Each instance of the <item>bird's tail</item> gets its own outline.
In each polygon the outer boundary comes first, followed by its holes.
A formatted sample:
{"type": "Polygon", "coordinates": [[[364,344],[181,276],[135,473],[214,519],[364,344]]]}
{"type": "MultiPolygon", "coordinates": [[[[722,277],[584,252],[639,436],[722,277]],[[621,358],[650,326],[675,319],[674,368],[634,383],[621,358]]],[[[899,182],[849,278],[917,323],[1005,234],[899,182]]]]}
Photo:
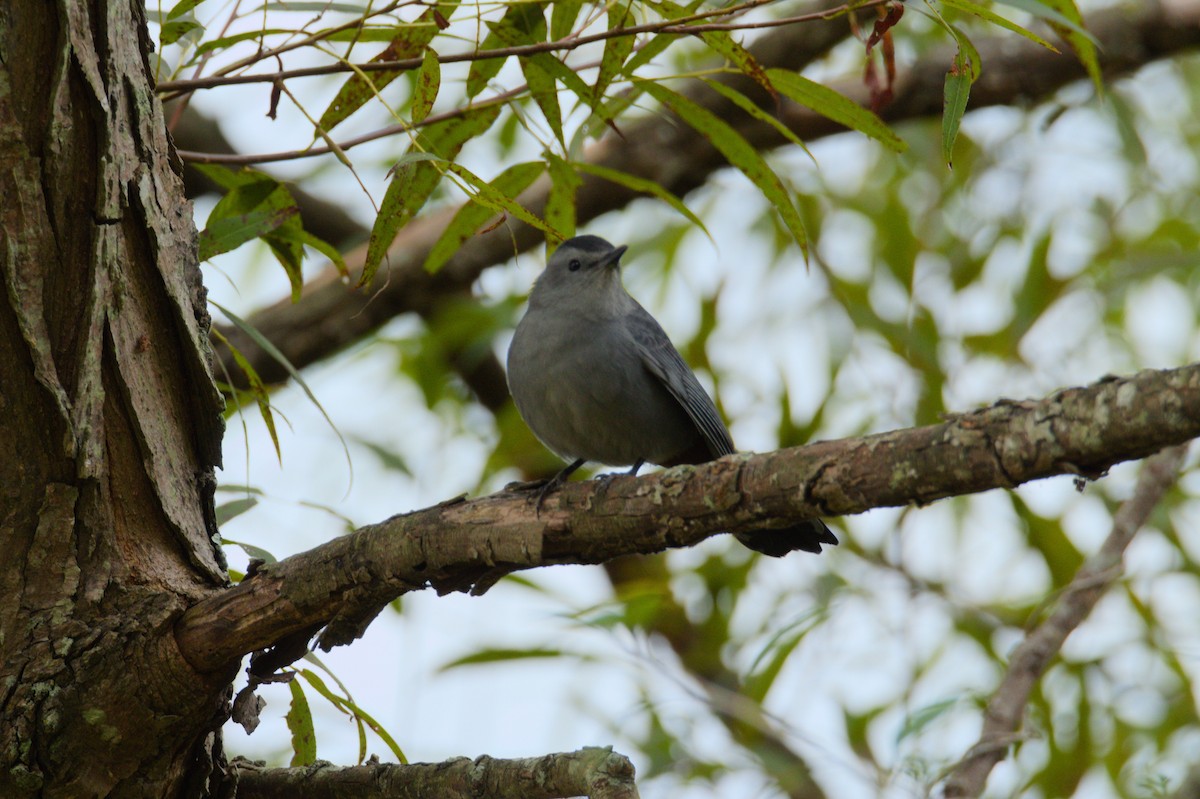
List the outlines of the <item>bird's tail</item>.
{"type": "Polygon", "coordinates": [[[815,553],[822,552],[822,545],[838,545],[838,540],[825,524],[819,519],[810,519],[793,526],[785,528],[760,530],[736,534],[737,539],[748,548],[772,557],[781,557],[793,551],[800,550],[815,553]]]}

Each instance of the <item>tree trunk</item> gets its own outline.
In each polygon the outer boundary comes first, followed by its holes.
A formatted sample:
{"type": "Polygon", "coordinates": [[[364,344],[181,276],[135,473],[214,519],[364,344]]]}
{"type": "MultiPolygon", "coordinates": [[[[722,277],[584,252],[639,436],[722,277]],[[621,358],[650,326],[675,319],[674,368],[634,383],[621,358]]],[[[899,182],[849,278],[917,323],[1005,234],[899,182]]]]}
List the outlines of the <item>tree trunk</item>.
{"type": "Polygon", "coordinates": [[[216,543],[212,496],[223,426],[206,344],[209,323],[196,257],[194,226],[149,77],[147,34],[141,0],[8,0],[0,6],[0,429],[0,518],[4,555],[0,565],[0,796],[195,796],[206,792],[220,758],[219,733],[232,672],[197,674],[178,653],[173,630],[181,611],[226,584],[223,561],[216,543]]]}

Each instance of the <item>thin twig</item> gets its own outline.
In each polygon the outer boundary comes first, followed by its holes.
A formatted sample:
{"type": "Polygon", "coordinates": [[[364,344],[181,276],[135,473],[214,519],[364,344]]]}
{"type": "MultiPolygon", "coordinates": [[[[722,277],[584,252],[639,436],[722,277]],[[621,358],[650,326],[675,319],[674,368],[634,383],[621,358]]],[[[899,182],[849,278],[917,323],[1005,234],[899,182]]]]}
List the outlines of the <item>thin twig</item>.
{"type": "Polygon", "coordinates": [[[1123,574],[1122,553],[1174,481],[1187,451],[1187,444],[1166,449],[1145,461],[1133,494],[1115,513],[1111,532],[1099,551],[1086,562],[1060,596],[1049,616],[1025,637],[1013,652],[1005,675],[986,707],[983,728],[979,740],[951,770],[944,784],[944,797],[977,797],[982,793],[991,769],[1003,759],[1020,728],[1026,704],[1036,683],[1059,652],[1066,638],[1087,616],[1106,591],[1123,574]]]}
{"type": "MultiPolygon", "coordinates": [[[[560,51],[571,51],[588,44],[615,38],[644,34],[691,35],[706,32],[775,28],[805,22],[828,19],[851,11],[849,3],[831,9],[767,21],[738,23],[690,25],[687,21],[733,16],[754,8],[772,3],[777,0],[750,0],[742,4],[673,20],[665,20],[633,26],[612,29],[585,36],[572,36],[552,41],[437,56],[440,64],[468,62],[560,51]]],[[[359,70],[366,72],[418,69],[424,61],[421,57],[390,61],[372,62],[353,65],[341,63],[299,69],[244,75],[219,74],[205,78],[165,81],[157,85],[157,91],[173,93],[167,99],[173,99],[179,94],[222,86],[255,83],[272,83],[278,80],[336,74],[359,70]]],[[[872,0],[854,10],[885,4],[891,0],[872,0]]]]}

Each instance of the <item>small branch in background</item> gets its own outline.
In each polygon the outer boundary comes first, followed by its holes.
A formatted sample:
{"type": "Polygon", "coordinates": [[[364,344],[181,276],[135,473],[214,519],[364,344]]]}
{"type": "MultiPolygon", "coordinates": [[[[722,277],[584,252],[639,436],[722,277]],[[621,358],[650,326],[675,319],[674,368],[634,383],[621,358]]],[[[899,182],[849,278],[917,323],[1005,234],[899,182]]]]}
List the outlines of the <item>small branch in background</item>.
{"type": "Polygon", "coordinates": [[[594,799],[638,799],[633,766],[627,758],[607,748],[588,747],[574,752],[551,754],[532,758],[500,759],[483,756],[473,760],[463,757],[439,763],[375,764],[340,768],[321,761],[305,768],[263,768],[239,759],[229,765],[236,776],[238,799],[292,799],[298,795],[310,799],[419,799],[426,796],[441,799],[561,799],[584,796],[594,799]]]}
{"type": "Polygon", "coordinates": [[[952,770],[945,782],[944,797],[980,797],[990,772],[1017,739],[1031,691],[1059,652],[1068,635],[1085,619],[1102,596],[1123,574],[1122,555],[1135,534],[1144,524],[1164,494],[1174,481],[1187,451],[1186,444],[1168,449],[1146,460],[1140,473],[1134,493],[1115,513],[1112,530],[1099,551],[1083,565],[1059,597],[1048,617],[1031,632],[1013,652],[1005,676],[989,702],[985,712],[983,730],[978,741],[952,770]]]}

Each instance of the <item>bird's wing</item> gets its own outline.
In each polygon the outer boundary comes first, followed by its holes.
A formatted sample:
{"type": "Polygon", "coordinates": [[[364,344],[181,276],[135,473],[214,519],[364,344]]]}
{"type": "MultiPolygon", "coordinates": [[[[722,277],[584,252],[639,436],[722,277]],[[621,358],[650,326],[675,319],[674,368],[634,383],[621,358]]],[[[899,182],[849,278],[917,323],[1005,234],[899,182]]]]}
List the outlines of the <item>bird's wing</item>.
{"type": "Polygon", "coordinates": [[[732,440],[711,399],[658,323],[648,312],[639,305],[628,318],[629,328],[643,363],[649,372],[654,375],[679,403],[704,439],[714,458],[735,452],[732,440]]]}

